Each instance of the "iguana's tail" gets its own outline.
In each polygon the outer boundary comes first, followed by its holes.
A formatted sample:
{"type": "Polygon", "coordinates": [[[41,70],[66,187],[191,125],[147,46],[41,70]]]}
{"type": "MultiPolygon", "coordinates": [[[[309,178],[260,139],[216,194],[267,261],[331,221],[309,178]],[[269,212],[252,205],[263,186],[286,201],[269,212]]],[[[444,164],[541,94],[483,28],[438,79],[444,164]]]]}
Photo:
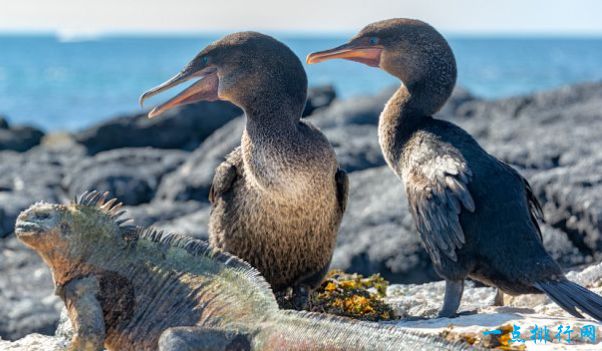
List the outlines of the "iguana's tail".
{"type": "Polygon", "coordinates": [[[437,350],[459,351],[466,350],[478,350],[478,348],[462,342],[451,342],[441,337],[403,328],[375,323],[358,321],[352,319],[317,313],[290,311],[282,311],[277,320],[270,321],[269,326],[264,328],[254,338],[259,349],[264,350],[284,350],[299,351],[303,350],[346,351],[369,351],[418,350],[432,351],[437,350]]]}
{"type": "Polygon", "coordinates": [[[602,323],[602,297],[577,284],[566,279],[556,281],[548,281],[535,283],[534,286],[543,292],[557,304],[572,315],[581,318],[585,318],[575,309],[578,308],[598,321],[602,323]]]}

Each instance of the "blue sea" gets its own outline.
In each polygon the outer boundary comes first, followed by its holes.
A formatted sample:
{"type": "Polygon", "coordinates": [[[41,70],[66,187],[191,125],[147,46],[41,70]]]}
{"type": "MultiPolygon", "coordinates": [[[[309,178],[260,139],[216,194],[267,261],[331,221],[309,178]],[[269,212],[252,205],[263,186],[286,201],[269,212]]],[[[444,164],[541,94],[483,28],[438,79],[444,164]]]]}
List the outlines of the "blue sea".
{"type": "MultiPolygon", "coordinates": [[[[136,101],[141,93],[175,74],[202,48],[219,36],[198,37],[192,36],[111,36],[82,40],[63,40],[53,35],[0,34],[0,115],[6,115],[12,123],[34,124],[48,130],[77,130],[117,114],[141,110],[136,101]]],[[[476,95],[488,98],[506,97],[578,82],[602,79],[602,38],[519,38],[450,36],[449,40],[455,52],[459,68],[459,83],[476,95]]],[[[355,63],[338,60],[317,65],[306,66],[310,85],[334,84],[340,97],[347,98],[363,94],[373,94],[386,87],[398,83],[392,78],[378,70],[355,63]]],[[[309,52],[332,47],[345,41],[346,37],[298,37],[290,36],[278,36],[303,59],[309,52]]],[[[172,96],[176,92],[168,92],[149,101],[149,107],[172,96]]]]}

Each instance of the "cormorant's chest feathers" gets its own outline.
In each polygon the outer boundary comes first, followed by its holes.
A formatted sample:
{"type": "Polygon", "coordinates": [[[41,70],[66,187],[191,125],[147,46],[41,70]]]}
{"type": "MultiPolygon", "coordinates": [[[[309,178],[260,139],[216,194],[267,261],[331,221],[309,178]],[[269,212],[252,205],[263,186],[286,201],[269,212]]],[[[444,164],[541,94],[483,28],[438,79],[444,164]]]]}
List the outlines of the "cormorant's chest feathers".
{"type": "Polygon", "coordinates": [[[259,190],[267,191],[273,194],[278,194],[287,199],[304,197],[320,189],[324,190],[324,185],[334,187],[334,177],[337,167],[337,163],[334,151],[326,139],[318,130],[300,122],[298,130],[275,134],[253,135],[246,130],[243,133],[241,144],[244,172],[251,185],[259,190]]]}

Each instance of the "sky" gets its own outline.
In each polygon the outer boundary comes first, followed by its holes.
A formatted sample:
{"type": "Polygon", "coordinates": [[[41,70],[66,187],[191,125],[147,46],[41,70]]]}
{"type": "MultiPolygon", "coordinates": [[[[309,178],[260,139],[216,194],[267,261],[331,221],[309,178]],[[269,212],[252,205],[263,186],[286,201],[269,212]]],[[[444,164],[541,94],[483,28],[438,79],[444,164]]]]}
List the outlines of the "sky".
{"type": "Polygon", "coordinates": [[[179,33],[223,32],[238,30],[255,30],[287,32],[324,33],[343,33],[354,32],[370,22],[393,17],[407,17],[421,19],[448,33],[470,34],[553,35],[602,35],[602,0],[447,0],[335,0],[331,1],[321,0],[237,0],[233,1],[223,0],[101,0],[0,0],[0,32],[54,32],[80,34],[121,33],[155,33],[160,32],[179,33]]]}

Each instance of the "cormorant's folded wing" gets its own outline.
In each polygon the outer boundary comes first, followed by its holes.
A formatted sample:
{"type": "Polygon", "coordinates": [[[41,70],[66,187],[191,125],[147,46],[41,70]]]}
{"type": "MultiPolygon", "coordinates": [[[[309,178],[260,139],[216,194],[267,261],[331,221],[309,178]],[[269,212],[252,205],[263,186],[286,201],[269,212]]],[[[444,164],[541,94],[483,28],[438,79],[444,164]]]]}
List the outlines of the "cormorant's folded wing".
{"type": "Polygon", "coordinates": [[[529,208],[531,222],[532,222],[538,234],[540,241],[544,242],[543,241],[541,230],[539,226],[539,222],[544,222],[544,216],[542,208],[529,183],[521,174],[512,167],[504,162],[500,161],[500,163],[523,184],[526,194],[526,198],[529,208]]]}
{"type": "Polygon", "coordinates": [[[241,151],[239,146],[227,156],[226,160],[219,165],[216,169],[212,184],[209,193],[209,200],[213,205],[218,197],[228,192],[232,187],[234,183],[239,176],[235,165],[238,158],[241,158],[241,151]]]}
{"type": "Polygon", "coordinates": [[[473,199],[467,186],[471,179],[472,173],[465,161],[461,155],[447,154],[430,159],[424,159],[417,163],[404,175],[406,187],[406,191],[410,205],[410,209],[422,239],[434,263],[440,263],[442,253],[453,261],[457,260],[456,250],[460,249],[465,243],[465,236],[458,217],[463,209],[474,212],[475,206],[473,199]]]}
{"type": "Polygon", "coordinates": [[[346,209],[348,201],[348,196],[349,182],[347,174],[344,170],[338,169],[335,175],[336,187],[336,191],[337,199],[341,213],[344,213],[346,209]]]}

